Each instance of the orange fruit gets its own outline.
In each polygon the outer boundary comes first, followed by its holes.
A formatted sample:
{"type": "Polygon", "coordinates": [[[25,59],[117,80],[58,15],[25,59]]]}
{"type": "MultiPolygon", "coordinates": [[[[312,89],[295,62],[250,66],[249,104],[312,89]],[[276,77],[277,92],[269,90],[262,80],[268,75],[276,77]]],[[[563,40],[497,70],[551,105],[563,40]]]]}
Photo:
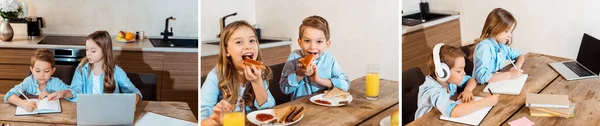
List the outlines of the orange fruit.
{"type": "Polygon", "coordinates": [[[125,35],[125,39],[128,40],[133,40],[135,35],[133,33],[129,32],[128,31],[125,35]]]}

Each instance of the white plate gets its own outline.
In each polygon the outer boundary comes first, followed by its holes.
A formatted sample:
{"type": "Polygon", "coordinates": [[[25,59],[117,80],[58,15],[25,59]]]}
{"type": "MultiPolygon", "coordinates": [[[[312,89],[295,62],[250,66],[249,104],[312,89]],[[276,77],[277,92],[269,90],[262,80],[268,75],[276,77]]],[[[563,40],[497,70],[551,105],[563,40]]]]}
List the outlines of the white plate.
{"type": "Polygon", "coordinates": [[[119,40],[115,39],[115,41],[126,43],[130,42],[134,42],[136,40],[134,39],[129,41],[125,40],[119,40]]]}
{"type": "MultiPolygon", "coordinates": [[[[323,95],[325,94],[318,94],[320,95],[316,95],[310,98],[310,101],[316,104],[326,106],[331,106],[333,107],[338,106],[342,106],[347,104],[339,104],[339,101],[343,101],[343,99],[337,98],[323,98],[323,95]],[[330,105],[324,104],[322,104],[315,101],[317,100],[322,100],[327,101],[331,103],[330,105]]],[[[348,94],[350,95],[347,95],[347,100],[348,102],[346,103],[350,103],[353,99],[352,95],[348,94]]]]}
{"type": "Polygon", "coordinates": [[[388,116],[384,118],[380,121],[380,126],[391,126],[390,120],[391,118],[391,116],[388,116]]]}
{"type": "MultiPolygon", "coordinates": [[[[266,125],[271,121],[275,119],[276,119],[275,112],[274,114],[274,109],[267,109],[263,110],[260,110],[251,112],[245,116],[251,122],[257,125],[266,125]],[[273,119],[262,122],[256,119],[256,115],[261,114],[261,113],[273,115],[273,119]]],[[[297,123],[299,121],[303,118],[304,114],[302,114],[302,116],[297,120],[293,122],[289,122],[285,124],[275,124],[272,126],[285,126],[297,123]]]]}

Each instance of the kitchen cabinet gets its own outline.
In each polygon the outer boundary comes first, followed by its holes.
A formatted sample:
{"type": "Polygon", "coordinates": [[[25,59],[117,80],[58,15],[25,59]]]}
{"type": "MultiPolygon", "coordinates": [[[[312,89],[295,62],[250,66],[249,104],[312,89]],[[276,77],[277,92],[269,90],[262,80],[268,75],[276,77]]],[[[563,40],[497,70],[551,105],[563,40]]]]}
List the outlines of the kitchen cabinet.
{"type": "Polygon", "coordinates": [[[427,67],[427,63],[429,55],[431,55],[433,47],[435,44],[443,42],[447,45],[451,45],[457,47],[461,47],[460,23],[458,18],[457,19],[442,23],[422,29],[407,33],[402,36],[402,70],[404,71],[414,67],[419,67],[426,75],[429,70],[427,67]]]}
{"type": "Polygon", "coordinates": [[[22,80],[29,75],[30,58],[36,50],[34,49],[20,49],[4,48],[0,48],[0,92],[3,93],[7,92],[16,85],[22,82],[22,80]]]}

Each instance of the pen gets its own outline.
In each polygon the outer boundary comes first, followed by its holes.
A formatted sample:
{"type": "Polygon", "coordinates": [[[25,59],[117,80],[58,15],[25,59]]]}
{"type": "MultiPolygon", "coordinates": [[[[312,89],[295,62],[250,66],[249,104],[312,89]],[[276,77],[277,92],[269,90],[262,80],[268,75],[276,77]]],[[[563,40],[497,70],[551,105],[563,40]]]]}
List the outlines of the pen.
{"type": "Polygon", "coordinates": [[[491,88],[488,88],[488,92],[489,91],[491,95],[494,95],[491,90],[491,88]]]}
{"type": "Polygon", "coordinates": [[[507,58],[511,61],[509,62],[514,66],[512,67],[517,68],[513,61],[513,60],[510,59],[510,56],[509,58],[507,54],[507,58]]]}
{"type": "Polygon", "coordinates": [[[26,99],[27,100],[30,102],[33,102],[29,99],[28,98],[24,93],[21,92],[23,91],[18,90],[20,94],[21,93],[26,99]]]}

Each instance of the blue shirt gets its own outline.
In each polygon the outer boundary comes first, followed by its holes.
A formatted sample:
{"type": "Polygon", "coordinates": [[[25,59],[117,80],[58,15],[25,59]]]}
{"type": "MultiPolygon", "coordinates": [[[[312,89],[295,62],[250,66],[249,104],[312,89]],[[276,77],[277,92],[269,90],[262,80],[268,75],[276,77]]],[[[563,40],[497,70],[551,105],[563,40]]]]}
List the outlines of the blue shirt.
{"type": "Polygon", "coordinates": [[[460,85],[452,84],[448,85],[448,93],[445,88],[432,77],[431,76],[427,76],[424,83],[419,87],[418,100],[417,104],[418,106],[417,110],[415,114],[415,120],[424,115],[428,112],[434,107],[442,113],[442,115],[449,116],[456,105],[456,101],[450,100],[450,97],[456,94],[458,94],[457,89],[459,87],[465,87],[466,85],[465,83],[472,77],[467,75],[462,80],[460,85]]]}
{"type": "Polygon", "coordinates": [[[11,89],[6,93],[4,97],[4,101],[7,102],[8,98],[12,95],[21,96],[21,95],[20,91],[26,95],[37,95],[37,94],[42,92],[45,90],[49,93],[58,92],[56,91],[66,90],[68,89],[68,85],[67,85],[58,78],[54,77],[51,77],[48,81],[44,90],[42,90],[40,90],[41,92],[38,91],[39,87],[39,85],[37,81],[33,76],[34,75],[31,75],[27,77],[22,82],[11,89]]]}
{"type": "MultiPolygon", "coordinates": [[[[303,96],[309,95],[325,88],[327,88],[309,80],[307,76],[303,77],[300,81],[297,81],[296,71],[298,70],[297,64],[299,64],[298,60],[303,57],[303,53],[300,50],[296,50],[291,53],[284,66],[281,77],[280,82],[280,87],[284,94],[292,94],[292,100],[298,99],[303,96]]],[[[323,52],[315,61],[312,62],[316,64],[318,74],[320,78],[330,79],[334,87],[336,87],[344,91],[349,91],[349,82],[348,78],[341,68],[339,64],[331,54],[327,52],[323,52]]]]}
{"type": "MultiPolygon", "coordinates": [[[[223,99],[223,97],[220,91],[218,86],[219,82],[217,73],[216,68],[213,68],[207,75],[203,85],[202,86],[200,93],[201,91],[201,106],[200,110],[201,114],[200,120],[203,120],[209,117],[213,114],[213,109],[217,103],[223,99]]],[[[263,109],[270,108],[276,105],[275,99],[274,98],[268,88],[268,84],[266,80],[263,80],[264,87],[268,96],[266,102],[261,105],[260,107],[258,103],[255,99],[253,105],[258,109],[261,110],[263,109]]],[[[243,94],[246,88],[240,88],[239,92],[238,93],[240,99],[243,94]]],[[[246,113],[248,113],[252,111],[252,110],[248,105],[246,108],[246,113]]],[[[241,109],[236,107],[235,109],[237,110],[241,109]]]]}
{"type": "Polygon", "coordinates": [[[503,63],[507,60],[514,60],[518,58],[522,53],[506,45],[496,42],[494,38],[490,38],[483,40],[478,44],[477,44],[473,55],[474,63],[473,76],[478,83],[481,84],[488,82],[491,77],[495,73],[502,68],[503,63]]]}
{"type": "MultiPolygon", "coordinates": [[[[84,94],[91,94],[93,89],[93,77],[89,63],[87,63],[82,66],[78,66],[75,72],[71,83],[70,90],[74,98],[65,98],[74,102],[77,102],[77,94],[81,93],[84,94]],[[79,67],[82,67],[80,71],[79,67]]],[[[127,76],[124,70],[119,67],[115,65],[113,72],[115,83],[115,89],[112,93],[134,93],[140,96],[140,100],[142,98],[142,94],[134,85],[127,76]]],[[[104,73],[100,75],[100,84],[103,85],[104,83],[104,73]]],[[[100,90],[104,91],[104,86],[100,86],[100,90]]]]}

